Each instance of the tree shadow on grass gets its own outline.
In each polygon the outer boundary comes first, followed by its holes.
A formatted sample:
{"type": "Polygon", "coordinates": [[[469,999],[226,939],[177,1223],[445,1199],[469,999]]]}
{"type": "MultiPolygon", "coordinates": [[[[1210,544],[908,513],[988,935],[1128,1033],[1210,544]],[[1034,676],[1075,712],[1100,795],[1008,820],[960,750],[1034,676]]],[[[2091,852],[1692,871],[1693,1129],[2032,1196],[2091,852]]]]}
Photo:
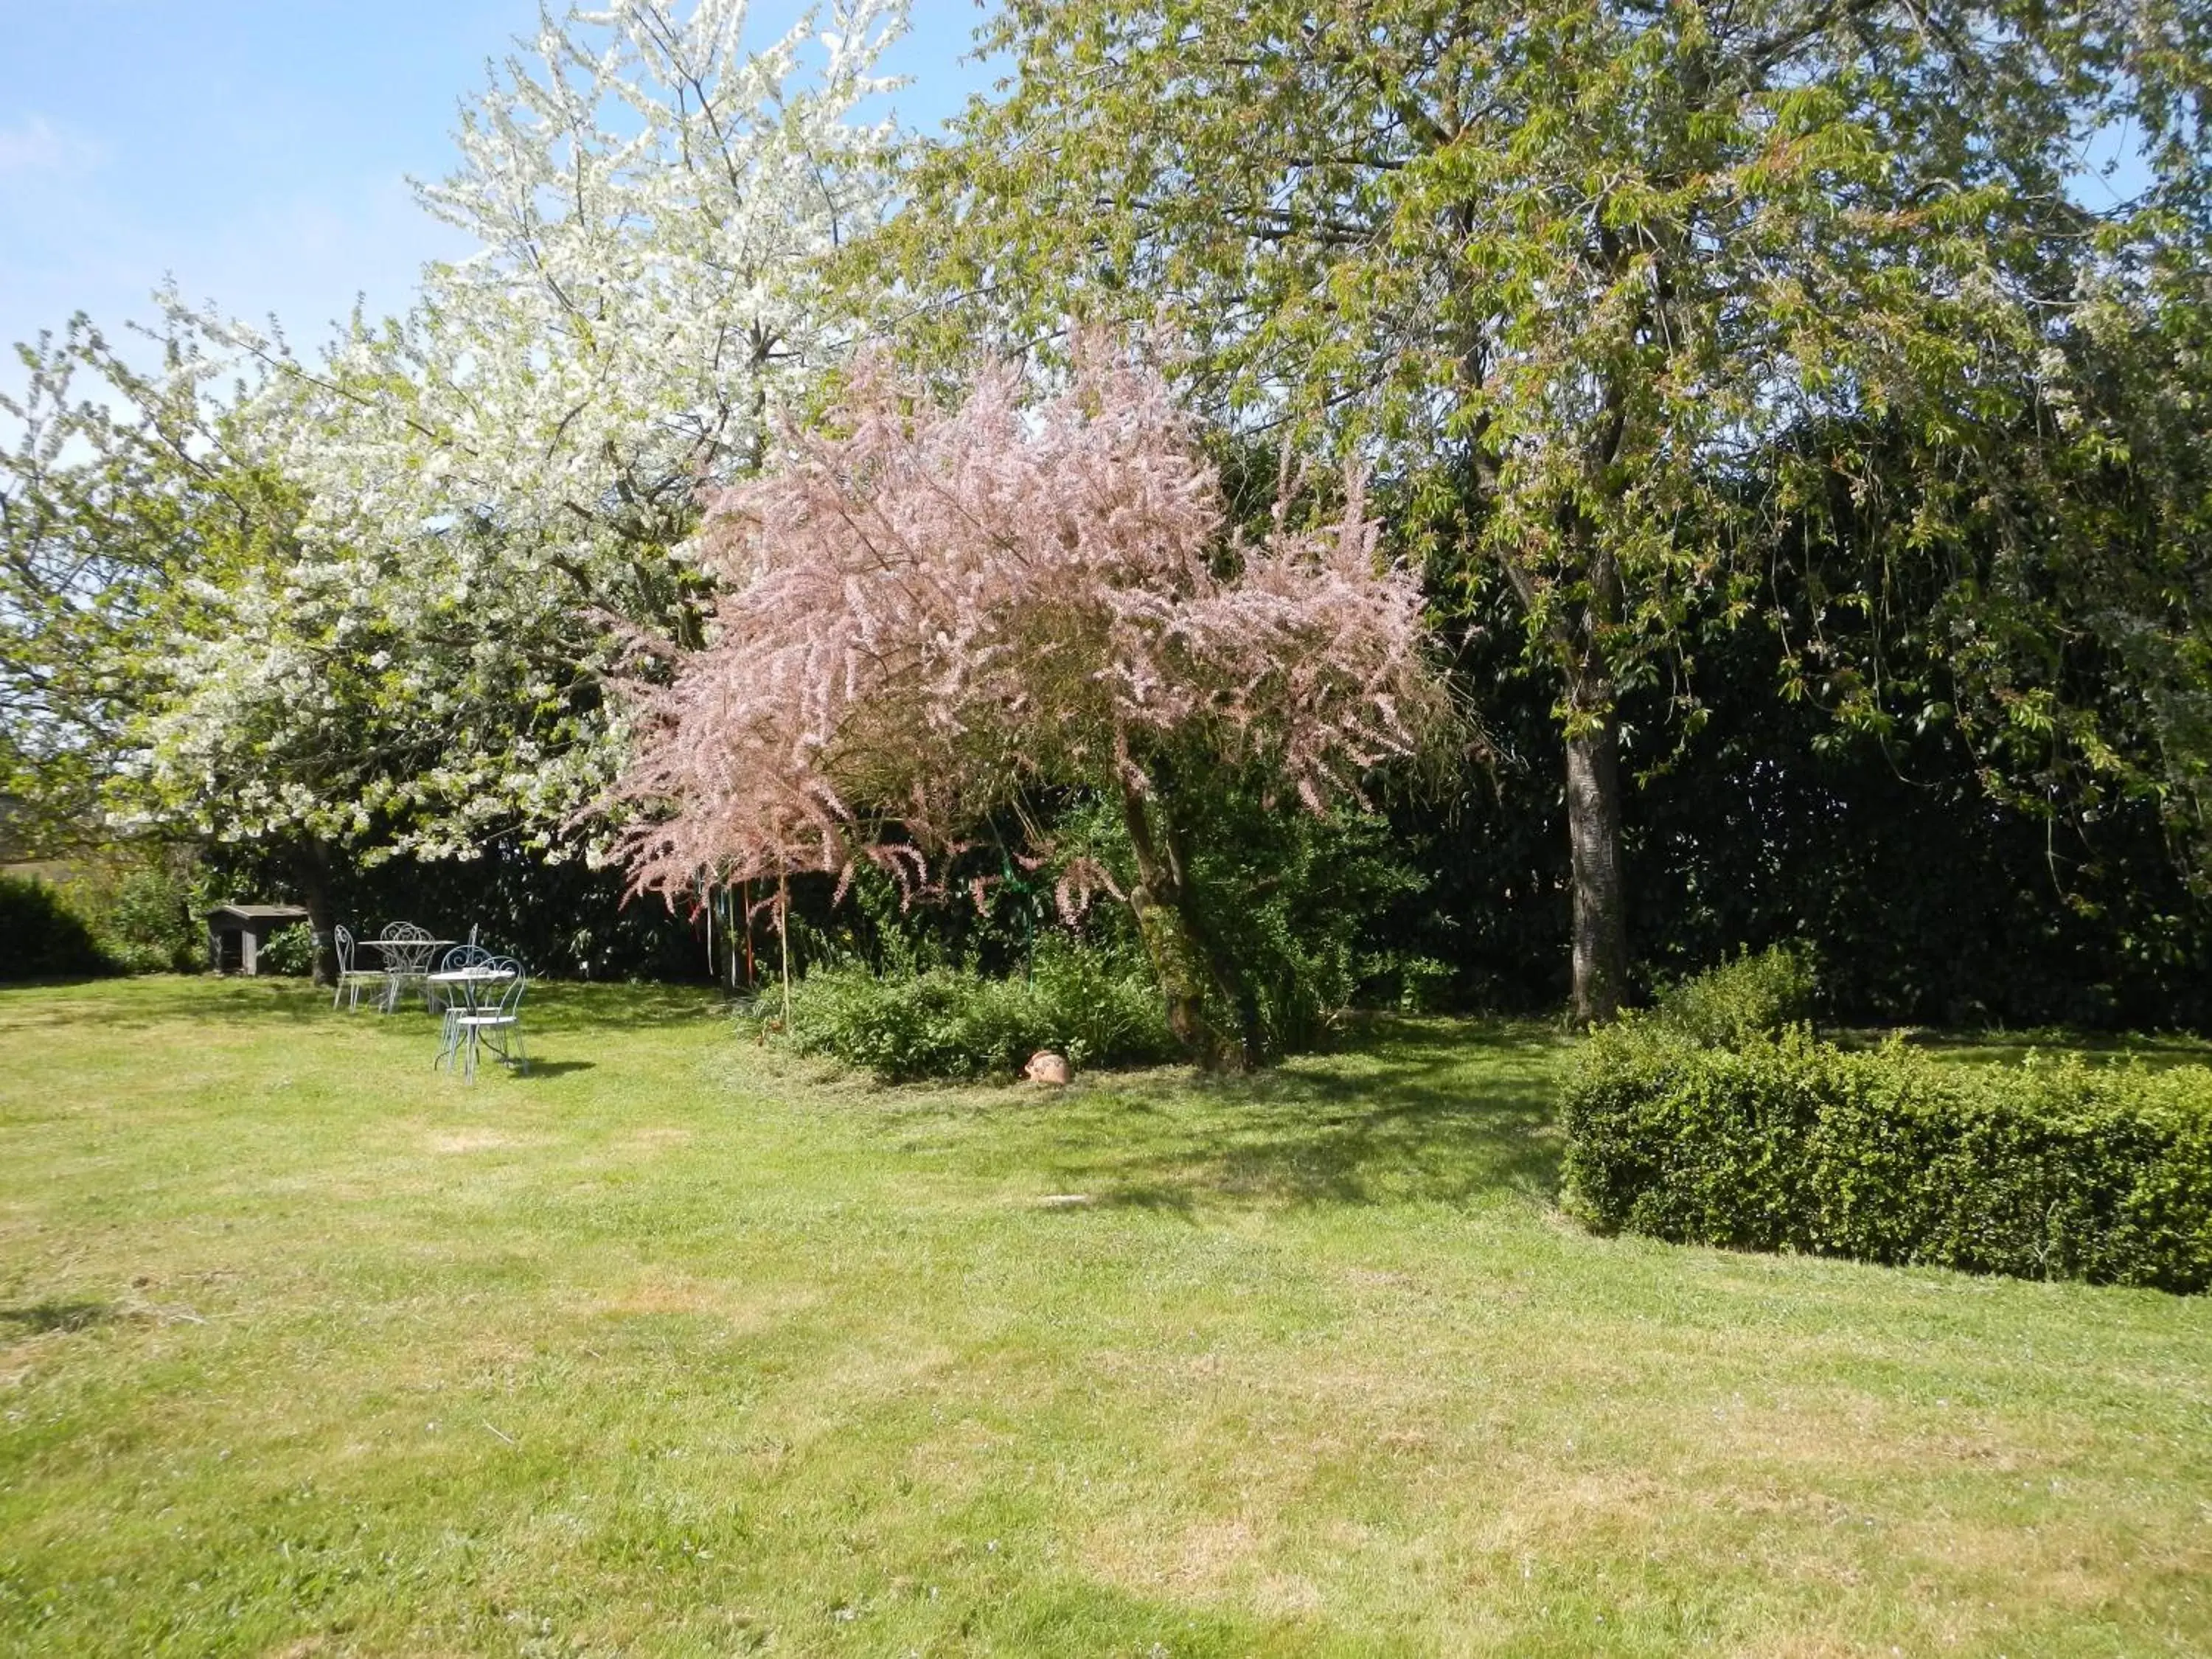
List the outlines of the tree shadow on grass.
{"type": "Polygon", "coordinates": [[[96,1302],[51,1300],[17,1307],[0,1307],[0,1331],[12,1326],[21,1334],[34,1334],[80,1331],[117,1318],[118,1310],[113,1304],[96,1302]]]}
{"type": "MultiPolygon", "coordinates": [[[[179,976],[82,981],[45,988],[47,994],[0,998],[0,1030],[52,1030],[79,1026],[106,1032],[146,1031],[179,1022],[204,1028],[265,1028],[274,1024],[307,1029],[348,1021],[380,1022],[403,1032],[426,1022],[434,1039],[437,1023],[411,992],[391,1014],[382,1013],[366,995],[359,1006],[333,1006],[331,991],[298,978],[179,976]]],[[[676,985],[628,985],[532,981],[524,1007],[530,1030],[566,1034],[670,1029],[721,1017],[725,1005],[713,988],[676,985]]]]}
{"type": "Polygon", "coordinates": [[[331,990],[297,978],[165,975],[81,981],[48,987],[49,996],[0,999],[0,1030],[56,1029],[79,1025],[103,1032],[142,1031],[178,1023],[226,1027],[264,1026],[275,1021],[301,1027],[348,1011],[332,1008],[331,990]]]}
{"type": "Polygon", "coordinates": [[[1554,1078],[1561,1041],[1539,1025],[1412,1020],[1376,1026],[1334,1054],[1304,1059],[1249,1078],[1206,1079],[1159,1073],[1102,1079],[1054,1109],[1054,1179],[1106,1205],[1186,1211],[1207,1201],[1344,1206],[1414,1201],[1462,1203],[1504,1190],[1549,1200],[1557,1191],[1561,1150],[1554,1078]]]}
{"type": "Polygon", "coordinates": [[[647,984],[623,985],[532,981],[526,994],[525,1013],[531,1028],[583,1034],[595,1030],[630,1031],[685,1026],[724,1017],[724,1002],[711,987],[647,984]]]}

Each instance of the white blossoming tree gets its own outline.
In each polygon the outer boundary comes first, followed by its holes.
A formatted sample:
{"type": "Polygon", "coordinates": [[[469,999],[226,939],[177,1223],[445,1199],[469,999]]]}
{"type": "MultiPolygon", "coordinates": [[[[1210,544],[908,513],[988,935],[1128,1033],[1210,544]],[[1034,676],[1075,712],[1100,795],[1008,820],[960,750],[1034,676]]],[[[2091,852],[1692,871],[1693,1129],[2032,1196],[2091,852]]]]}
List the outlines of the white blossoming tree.
{"type": "Polygon", "coordinates": [[[818,258],[885,210],[890,126],[858,112],[886,87],[874,64],[903,22],[902,0],[841,0],[824,29],[814,13],[763,51],[744,48],[745,0],[630,0],[610,9],[544,13],[529,55],[511,57],[462,120],[459,171],[417,191],[426,208],[474,237],[477,252],[429,269],[407,317],[374,326],[360,315],[319,356],[296,355],[283,338],[170,303],[171,314],[253,371],[242,415],[262,464],[295,484],[302,509],[276,556],[229,580],[208,626],[172,642],[172,691],[143,732],[148,778],[156,796],[217,836],[363,842],[374,851],[469,858],[501,832],[556,857],[567,850],[560,826],[609,776],[621,735],[600,683],[638,634],[696,644],[708,581],[684,553],[700,489],[755,469],[770,410],[801,396],[843,343],[813,286],[818,258]]]}

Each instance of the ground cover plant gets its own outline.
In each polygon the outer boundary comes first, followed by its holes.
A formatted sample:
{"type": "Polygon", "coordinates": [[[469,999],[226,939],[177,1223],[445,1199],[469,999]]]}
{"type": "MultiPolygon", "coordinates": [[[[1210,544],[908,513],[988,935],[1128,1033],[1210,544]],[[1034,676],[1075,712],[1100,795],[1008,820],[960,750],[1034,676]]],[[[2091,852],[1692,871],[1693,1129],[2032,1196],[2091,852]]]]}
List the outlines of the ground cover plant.
{"type": "Polygon", "coordinates": [[[1051,1097],[1018,1088],[884,1090],[739,1040],[708,997],[671,988],[532,988],[532,1075],[465,1085],[428,1069],[435,1035],[420,1015],[343,1017],[300,983],[147,978],[0,992],[0,1650],[71,1654],[1342,1653],[2112,1655],[2212,1649],[2210,1300],[1595,1237],[1558,1212],[1559,1036],[1541,1024],[1410,1020],[1256,1077],[1198,1080],[1182,1069],[1091,1079],[1051,1097]]]}

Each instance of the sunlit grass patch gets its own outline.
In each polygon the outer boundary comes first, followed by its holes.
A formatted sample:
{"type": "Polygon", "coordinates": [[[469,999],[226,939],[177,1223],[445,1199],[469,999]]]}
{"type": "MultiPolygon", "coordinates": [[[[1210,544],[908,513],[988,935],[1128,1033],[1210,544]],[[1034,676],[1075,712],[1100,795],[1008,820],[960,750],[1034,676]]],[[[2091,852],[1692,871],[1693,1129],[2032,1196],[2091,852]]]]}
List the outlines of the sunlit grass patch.
{"type": "Polygon", "coordinates": [[[741,1041],[702,995],[607,988],[532,988],[532,1077],[432,1073],[435,1026],[421,1016],[337,1015],[301,987],[168,980],[0,994],[0,1650],[43,1653],[851,1652],[2122,1654],[2212,1645],[2212,1308],[2204,1300],[1593,1239],[1556,1211],[1555,1036],[1538,1026],[1414,1021],[1259,1078],[1203,1082],[1170,1070],[1080,1079],[1073,1090],[879,1088],[741,1041]]]}

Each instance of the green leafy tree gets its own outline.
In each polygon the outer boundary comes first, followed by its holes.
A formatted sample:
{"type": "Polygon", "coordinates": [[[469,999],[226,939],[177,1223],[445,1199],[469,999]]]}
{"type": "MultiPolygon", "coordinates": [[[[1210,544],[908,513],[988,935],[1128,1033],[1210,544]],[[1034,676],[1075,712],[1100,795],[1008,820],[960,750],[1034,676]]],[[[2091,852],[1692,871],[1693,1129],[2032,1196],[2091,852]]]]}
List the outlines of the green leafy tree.
{"type": "Polygon", "coordinates": [[[301,552],[302,493],[270,459],[276,428],[252,389],[224,384],[230,367],[185,327],[155,337],[157,364],[142,370],[82,317],[63,336],[23,349],[27,394],[10,407],[24,429],[0,483],[6,587],[0,594],[0,720],[19,841],[50,851],[131,842],[253,842],[306,899],[319,933],[328,933],[327,878],[345,842],[367,831],[380,799],[438,756],[454,712],[387,695],[374,622],[357,585],[341,585],[301,552]]]}
{"type": "MultiPolygon", "coordinates": [[[[950,138],[920,153],[904,216],[869,252],[868,272],[893,271],[920,336],[1036,341],[1073,317],[1154,319],[1188,341],[1192,387],[1228,423],[1314,437],[1376,460],[1448,584],[1506,583],[1564,730],[1573,892],[1574,1007],[1585,1018],[1610,1014],[1626,985],[1626,898],[1620,851],[1624,765],[1665,738],[1623,726],[1622,696],[1657,685],[1676,733],[1695,729],[1691,617],[1741,616],[1786,538],[1838,531],[1837,503],[1880,514],[1900,559],[1939,556],[1976,532],[2021,473],[2007,459],[2022,443],[2079,452],[2063,386],[2106,312],[2140,316],[2154,288],[2187,289],[2185,248],[2202,246],[2205,12],[2195,0],[2049,5],[2019,0],[1379,0],[1317,6],[1273,0],[1016,0],[981,37],[1014,64],[1006,97],[975,102],[950,138]],[[2092,213],[2071,190],[2100,134],[2131,132],[2160,184],[2150,197],[2092,213]]],[[[2076,510],[2064,486],[2038,498],[2045,510],[2076,510]]]]}
{"type": "MultiPolygon", "coordinates": [[[[1947,467],[1926,434],[1887,428],[1867,447],[1869,490],[1806,503],[1802,537],[1783,538],[1776,568],[1789,601],[1772,611],[1784,641],[1785,690],[1830,707],[1887,747],[1939,729],[1960,743],[1990,795],[2043,824],[2054,844],[2083,848],[2118,819],[2154,813],[2178,868],[2201,900],[2212,885],[2212,441],[2202,415],[2212,396],[2212,249],[2187,166],[2179,166],[2115,223],[2094,227],[2091,257],[2073,261],[2076,296],[2037,361],[2038,392],[1962,466],[1947,467]]],[[[2061,875],[2055,851],[2051,875],[2070,905],[2087,902],[2061,875]]]]}
{"type": "Polygon", "coordinates": [[[21,395],[0,394],[0,412],[14,428],[12,445],[0,453],[0,806],[7,854],[18,858],[75,851],[110,836],[101,792],[127,745],[126,727],[145,690],[154,656],[147,640],[178,603],[182,576],[204,552],[184,482],[216,471],[208,455],[176,444],[184,428],[198,429],[196,385],[189,374],[144,376],[133,373],[82,316],[63,332],[15,348],[23,378],[21,395]]]}

